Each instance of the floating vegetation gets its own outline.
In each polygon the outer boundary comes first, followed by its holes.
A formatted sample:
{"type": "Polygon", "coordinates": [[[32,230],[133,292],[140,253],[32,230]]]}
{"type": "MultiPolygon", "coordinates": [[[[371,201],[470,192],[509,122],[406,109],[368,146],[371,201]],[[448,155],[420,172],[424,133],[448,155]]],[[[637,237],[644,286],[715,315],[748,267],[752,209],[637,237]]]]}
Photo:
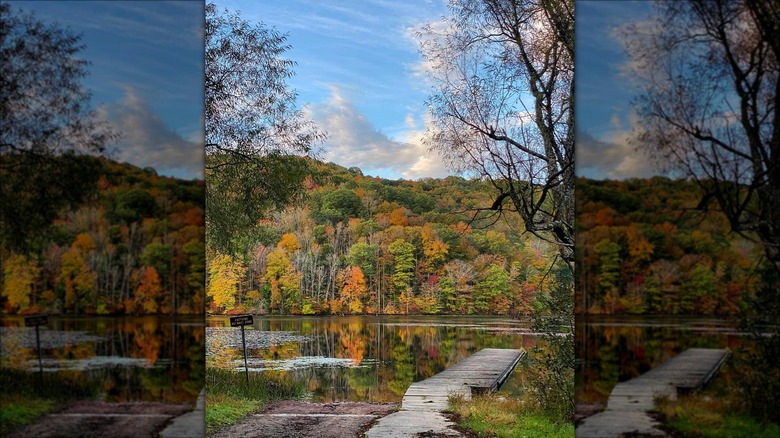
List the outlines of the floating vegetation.
{"type": "MultiPolygon", "coordinates": [[[[102,336],[91,334],[85,331],[70,331],[50,330],[44,328],[40,330],[40,345],[42,349],[56,349],[83,343],[95,343],[108,340],[109,336],[102,336]]],[[[36,348],[36,340],[35,329],[32,327],[0,327],[0,343],[4,354],[7,347],[12,345],[17,348],[36,348]]]]}
{"type": "MultiPolygon", "coordinates": [[[[42,371],[47,372],[53,372],[66,370],[69,371],[85,371],[108,367],[121,366],[132,367],[151,368],[155,365],[142,358],[133,358],[114,356],[93,356],[95,357],[68,360],[52,358],[46,358],[42,359],[42,371]]],[[[27,363],[33,371],[37,371],[39,366],[37,358],[33,360],[28,360],[27,363]]]]}
{"type": "MultiPolygon", "coordinates": [[[[300,343],[314,339],[314,337],[301,335],[288,331],[264,331],[252,329],[245,330],[246,346],[247,349],[265,349],[274,346],[278,346],[289,343],[300,343]]],[[[217,351],[226,348],[243,348],[242,343],[241,330],[237,328],[206,327],[206,356],[211,356],[217,353],[217,351]]]]}
{"type": "MultiPolygon", "coordinates": [[[[368,359],[357,362],[350,358],[339,358],[316,356],[302,356],[289,359],[279,359],[275,360],[255,358],[248,358],[248,369],[253,372],[272,371],[289,371],[307,368],[362,368],[371,366],[376,361],[368,359]]],[[[243,359],[232,361],[237,370],[244,371],[243,359]]]]}

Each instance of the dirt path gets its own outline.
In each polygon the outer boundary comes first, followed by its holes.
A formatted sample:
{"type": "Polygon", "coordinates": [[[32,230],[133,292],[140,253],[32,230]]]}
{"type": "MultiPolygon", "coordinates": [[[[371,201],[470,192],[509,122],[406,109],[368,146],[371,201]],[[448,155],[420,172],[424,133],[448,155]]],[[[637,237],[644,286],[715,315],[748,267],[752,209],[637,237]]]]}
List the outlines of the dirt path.
{"type": "Polygon", "coordinates": [[[223,429],[214,435],[214,438],[258,438],[263,437],[294,438],[338,438],[361,437],[374,421],[395,411],[399,405],[391,404],[343,402],[337,403],[315,403],[291,401],[281,401],[273,404],[259,413],[253,414],[236,424],[223,429]]]}
{"type": "Polygon", "coordinates": [[[122,438],[156,437],[168,421],[191,410],[192,406],[188,404],[170,404],[146,402],[122,403],[110,403],[86,401],[68,403],[62,408],[45,416],[37,421],[10,433],[9,438],[49,437],[122,438]]]}

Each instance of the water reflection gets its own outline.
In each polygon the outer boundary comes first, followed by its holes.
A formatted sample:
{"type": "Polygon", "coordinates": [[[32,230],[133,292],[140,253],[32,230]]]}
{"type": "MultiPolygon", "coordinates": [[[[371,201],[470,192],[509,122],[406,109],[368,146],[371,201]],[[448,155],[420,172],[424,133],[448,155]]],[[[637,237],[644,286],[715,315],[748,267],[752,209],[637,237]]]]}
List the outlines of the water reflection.
{"type": "Polygon", "coordinates": [[[746,338],[736,330],[734,322],[709,318],[631,317],[576,317],[576,338],[578,365],[576,376],[576,399],[578,403],[605,403],[611,391],[617,383],[631,379],[657,366],[689,348],[727,348],[735,350],[743,344],[746,338]]]}
{"type": "MultiPolygon", "coordinates": [[[[162,318],[156,317],[116,318],[106,317],[84,318],[67,318],[49,317],[49,325],[41,327],[40,333],[44,372],[57,373],[65,378],[99,382],[102,388],[102,400],[112,402],[137,401],[154,401],[176,403],[192,403],[203,386],[204,370],[203,358],[205,333],[202,319],[190,317],[162,318]]],[[[0,367],[39,370],[34,329],[25,327],[23,318],[4,316],[0,322],[0,367]]]]}
{"type": "MultiPolygon", "coordinates": [[[[526,323],[508,318],[435,316],[399,317],[350,316],[346,317],[256,317],[254,325],[245,327],[249,370],[266,373],[279,379],[294,379],[305,383],[310,392],[312,401],[350,401],[397,402],[412,382],[428,378],[484,348],[531,348],[536,342],[526,323]]],[[[244,370],[240,329],[229,327],[228,317],[208,317],[207,322],[207,366],[244,370]]],[[[507,388],[518,390],[518,382],[508,382],[507,388]]]]}

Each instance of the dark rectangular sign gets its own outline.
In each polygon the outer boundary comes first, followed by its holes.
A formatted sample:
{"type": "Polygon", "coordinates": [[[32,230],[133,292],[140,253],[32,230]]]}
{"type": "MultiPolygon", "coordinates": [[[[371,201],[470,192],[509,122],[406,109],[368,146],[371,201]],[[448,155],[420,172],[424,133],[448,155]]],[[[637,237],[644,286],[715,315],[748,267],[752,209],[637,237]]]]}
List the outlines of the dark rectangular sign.
{"type": "Polygon", "coordinates": [[[25,317],[25,326],[29,327],[33,326],[37,326],[44,325],[48,324],[48,315],[35,315],[31,316],[25,317]]]}
{"type": "Polygon", "coordinates": [[[253,325],[253,315],[242,315],[238,316],[230,317],[230,323],[231,327],[237,327],[247,325],[253,325]]]}

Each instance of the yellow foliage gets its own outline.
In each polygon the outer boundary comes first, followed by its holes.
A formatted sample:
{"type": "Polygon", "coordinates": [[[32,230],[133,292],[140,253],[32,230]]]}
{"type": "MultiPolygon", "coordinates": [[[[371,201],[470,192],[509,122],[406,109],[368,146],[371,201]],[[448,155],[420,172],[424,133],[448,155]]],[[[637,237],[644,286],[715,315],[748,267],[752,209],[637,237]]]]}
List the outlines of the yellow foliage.
{"type": "Polygon", "coordinates": [[[281,237],[280,241],[277,246],[283,249],[288,253],[292,253],[297,251],[301,249],[301,245],[298,239],[294,233],[286,233],[281,237]]]}
{"type": "Polygon", "coordinates": [[[7,304],[14,310],[22,311],[26,310],[29,306],[35,280],[39,274],[40,270],[34,261],[27,259],[25,256],[13,254],[7,258],[3,269],[4,281],[1,295],[7,298],[7,304]]]}

